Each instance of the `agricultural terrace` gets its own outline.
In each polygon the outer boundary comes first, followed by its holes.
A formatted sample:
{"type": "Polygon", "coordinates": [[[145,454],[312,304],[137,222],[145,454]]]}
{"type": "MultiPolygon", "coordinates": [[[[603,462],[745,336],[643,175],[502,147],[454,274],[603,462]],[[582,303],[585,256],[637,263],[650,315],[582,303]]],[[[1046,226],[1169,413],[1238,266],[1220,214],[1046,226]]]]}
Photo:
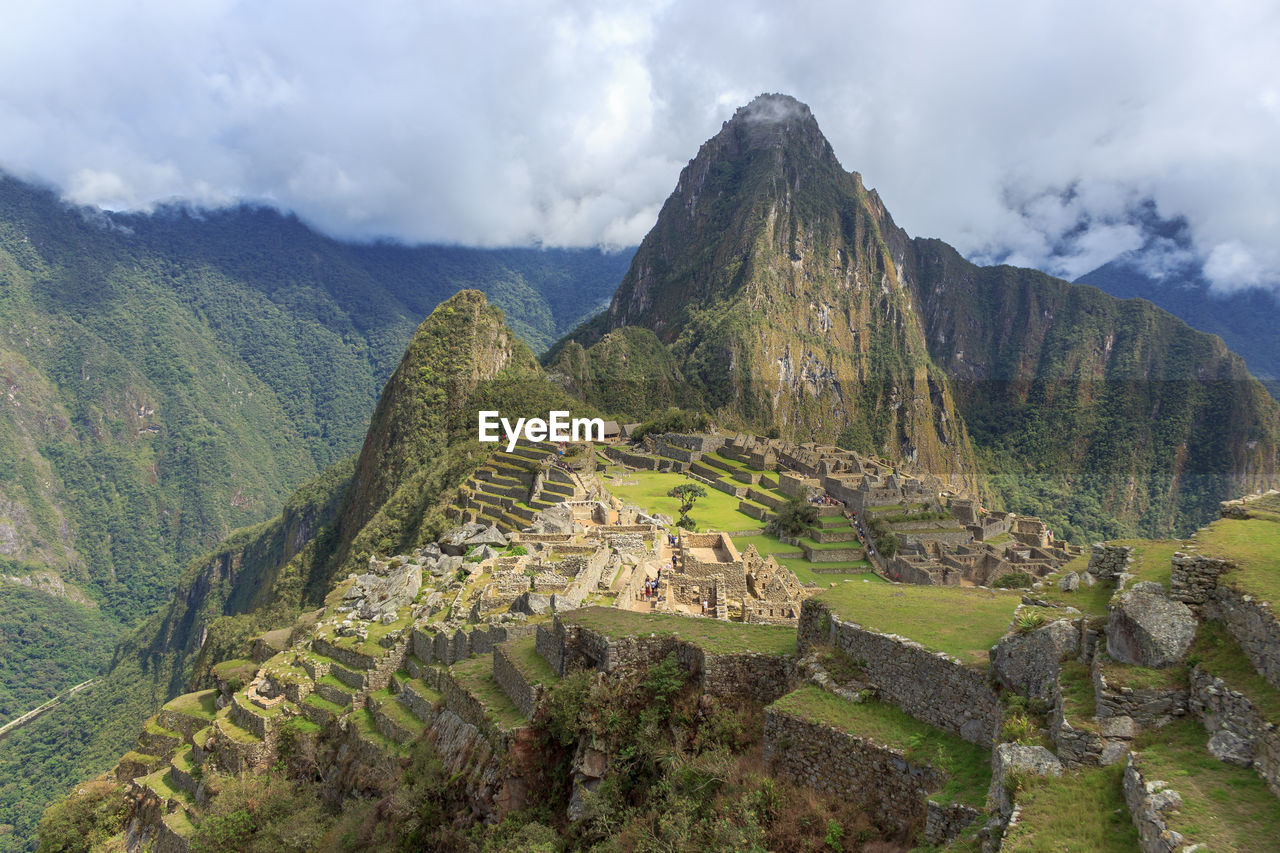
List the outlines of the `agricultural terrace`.
{"type": "Polygon", "coordinates": [[[1261,512],[1257,517],[1249,519],[1220,519],[1195,534],[1190,541],[1196,545],[1199,552],[1207,556],[1228,558],[1237,563],[1239,569],[1224,575],[1223,580],[1233,587],[1272,602],[1280,602],[1280,516],[1261,512]]]}
{"type": "Polygon", "coordinates": [[[821,723],[862,738],[903,751],[908,760],[928,764],[945,772],[950,778],[934,799],[944,804],[957,802],[982,809],[991,779],[990,750],[971,743],[916,720],[894,705],[875,701],[855,703],[813,686],[805,686],[777,700],[769,707],[796,717],[821,723]]]}
{"type": "Polygon", "coordinates": [[[841,583],[832,588],[820,591],[813,598],[827,605],[842,619],[855,622],[866,628],[909,638],[932,650],[950,654],[967,665],[986,665],[989,659],[988,651],[1007,631],[1021,600],[1021,592],[1014,591],[938,586],[919,586],[907,584],[841,583]]]}

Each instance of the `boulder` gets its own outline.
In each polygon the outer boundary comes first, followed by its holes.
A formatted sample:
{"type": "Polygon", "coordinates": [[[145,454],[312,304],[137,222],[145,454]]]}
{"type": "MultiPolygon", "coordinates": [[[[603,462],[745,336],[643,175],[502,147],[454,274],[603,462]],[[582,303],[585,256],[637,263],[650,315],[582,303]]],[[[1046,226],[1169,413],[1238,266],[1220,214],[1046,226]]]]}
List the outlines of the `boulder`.
{"type": "Polygon", "coordinates": [[[1224,728],[1215,733],[1208,742],[1208,751],[1220,761],[1243,767],[1249,767],[1253,765],[1254,753],[1252,740],[1243,738],[1231,731],[1224,728]]]}
{"type": "Polygon", "coordinates": [[[377,563],[371,560],[371,571],[358,576],[352,587],[344,596],[344,601],[349,603],[356,615],[365,620],[374,620],[395,612],[412,603],[421,586],[422,576],[421,568],[415,563],[396,560],[387,564],[377,563]]]}
{"type": "Polygon", "coordinates": [[[1002,742],[995,747],[992,758],[992,774],[988,798],[998,812],[1002,824],[1007,821],[1014,807],[1007,785],[1010,775],[1059,776],[1063,773],[1063,766],[1058,757],[1045,747],[1002,742]]]}
{"type": "Polygon", "coordinates": [[[1074,592],[1080,587],[1080,577],[1077,572],[1073,571],[1068,573],[1058,580],[1058,587],[1064,592],[1074,592]]]}
{"type": "Polygon", "coordinates": [[[490,526],[468,538],[464,543],[467,546],[488,545],[497,548],[505,548],[508,544],[508,539],[497,529],[495,525],[490,526]]]}
{"type": "Polygon", "coordinates": [[[523,593],[514,600],[510,606],[511,611],[533,615],[541,615],[552,609],[552,601],[550,596],[529,590],[523,593]]]}
{"type": "Polygon", "coordinates": [[[1146,667],[1163,668],[1178,664],[1194,640],[1197,624],[1194,614],[1185,604],[1168,599],[1161,584],[1144,581],[1115,596],[1110,605],[1110,616],[1107,632],[1107,653],[1117,661],[1146,667]]]}
{"type": "Polygon", "coordinates": [[[1012,633],[1001,639],[990,652],[992,672],[1002,684],[1029,699],[1052,703],[1056,686],[1060,660],[1079,653],[1080,631],[1066,620],[1058,620],[1026,634],[1012,633]]]}
{"type": "Polygon", "coordinates": [[[499,557],[499,553],[490,545],[482,545],[475,551],[470,553],[473,562],[477,561],[481,562],[499,557]]]}
{"type": "Polygon", "coordinates": [[[1094,575],[1088,572],[1079,575],[1081,584],[1087,587],[1092,587],[1098,582],[1094,575]]]}
{"type": "Polygon", "coordinates": [[[483,531],[486,526],[475,522],[469,522],[463,525],[453,528],[445,533],[439,540],[439,547],[443,553],[453,556],[464,556],[469,547],[465,544],[467,539],[483,531]]]}
{"type": "Polygon", "coordinates": [[[543,534],[572,534],[574,530],[574,521],[571,508],[563,504],[557,504],[538,513],[529,529],[534,533],[543,534]]]}

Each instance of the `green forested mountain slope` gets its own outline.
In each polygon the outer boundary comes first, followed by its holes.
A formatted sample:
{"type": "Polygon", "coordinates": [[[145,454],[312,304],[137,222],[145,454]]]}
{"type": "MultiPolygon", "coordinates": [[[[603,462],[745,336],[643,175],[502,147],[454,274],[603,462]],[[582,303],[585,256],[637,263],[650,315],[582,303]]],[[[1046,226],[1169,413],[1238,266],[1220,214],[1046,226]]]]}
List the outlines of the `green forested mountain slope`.
{"type": "Polygon", "coordinates": [[[487,291],[510,310],[516,330],[540,347],[602,302],[625,266],[626,253],[513,250],[489,251],[442,247],[355,246],[331,240],[271,210],[248,208],[201,214],[174,209],[151,216],[111,216],[68,209],[48,192],[0,177],[0,562],[0,570],[19,575],[50,566],[102,602],[110,616],[128,625],[160,603],[179,566],[235,529],[266,517],[293,486],[357,449],[381,384],[393,369],[418,321],[464,283],[487,291]]]}
{"type": "Polygon", "coordinates": [[[360,455],[332,467],[292,494],[277,518],[239,530],[213,550],[189,562],[166,604],[121,643],[103,683],[66,703],[0,745],[0,823],[15,827],[9,837],[0,832],[0,851],[30,849],[43,804],[80,779],[108,768],[136,735],[138,725],[165,700],[188,689],[212,661],[246,655],[248,637],[261,630],[292,624],[301,611],[317,606],[329,590],[331,579],[364,566],[372,552],[399,553],[436,538],[447,526],[443,511],[448,498],[494,446],[475,441],[476,409],[497,408],[514,417],[531,416],[559,408],[592,414],[545,377],[530,350],[505,323],[503,313],[477,291],[463,291],[437,307],[415,332],[400,363],[383,390],[360,455]]]}
{"type": "Polygon", "coordinates": [[[971,435],[986,455],[995,489],[1014,511],[1043,515],[1063,534],[1076,537],[1185,534],[1213,517],[1219,501],[1275,484],[1280,466],[1280,406],[1217,337],[1199,332],[1144,299],[1118,300],[1090,286],[1073,285],[1031,269],[973,266],[939,240],[915,240],[914,280],[932,357],[947,371],[971,435]]]}

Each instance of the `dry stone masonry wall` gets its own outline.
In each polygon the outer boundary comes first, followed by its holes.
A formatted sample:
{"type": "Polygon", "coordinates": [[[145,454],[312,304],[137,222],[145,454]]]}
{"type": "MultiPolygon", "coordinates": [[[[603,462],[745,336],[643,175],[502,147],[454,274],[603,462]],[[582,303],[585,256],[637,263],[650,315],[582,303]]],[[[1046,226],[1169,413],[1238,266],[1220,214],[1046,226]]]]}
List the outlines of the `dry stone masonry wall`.
{"type": "Polygon", "coordinates": [[[932,652],[910,640],[865,629],[855,623],[842,621],[824,604],[810,599],[803,603],[798,630],[799,653],[803,655],[814,645],[832,645],[862,669],[865,679],[877,688],[882,699],[898,705],[906,712],[924,722],[978,744],[988,746],[994,742],[1004,710],[984,671],[966,667],[944,654],[932,652]]]}
{"type": "Polygon", "coordinates": [[[819,722],[799,718],[771,707],[766,709],[764,737],[765,762],[775,774],[831,794],[858,797],[872,820],[883,826],[906,829],[924,824],[926,844],[940,846],[946,844],[980,816],[978,811],[960,804],[944,806],[929,801],[929,793],[940,789],[948,779],[944,773],[928,765],[912,762],[899,750],[864,739],[819,722]]]}

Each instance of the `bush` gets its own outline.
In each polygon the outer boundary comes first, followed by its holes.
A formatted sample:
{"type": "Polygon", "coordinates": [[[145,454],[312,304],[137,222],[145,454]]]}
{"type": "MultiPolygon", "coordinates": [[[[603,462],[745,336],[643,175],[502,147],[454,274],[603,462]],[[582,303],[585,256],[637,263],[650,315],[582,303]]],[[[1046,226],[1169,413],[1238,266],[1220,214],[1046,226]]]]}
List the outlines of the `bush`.
{"type": "Polygon", "coordinates": [[[86,853],[121,830],[127,810],[127,802],[123,789],[115,783],[103,782],[90,782],[78,788],[65,798],[46,809],[39,825],[40,853],[86,853]]]}
{"type": "Polygon", "coordinates": [[[793,537],[801,535],[811,526],[817,522],[818,516],[817,508],[798,496],[791,496],[777,511],[777,517],[775,525],[778,534],[793,537]]]}
{"type": "Polygon", "coordinates": [[[1012,589],[1017,588],[1022,589],[1029,588],[1032,583],[1032,579],[1030,575],[1024,571],[1016,570],[1007,574],[1001,576],[991,584],[993,588],[1008,589],[1012,589]]]}

